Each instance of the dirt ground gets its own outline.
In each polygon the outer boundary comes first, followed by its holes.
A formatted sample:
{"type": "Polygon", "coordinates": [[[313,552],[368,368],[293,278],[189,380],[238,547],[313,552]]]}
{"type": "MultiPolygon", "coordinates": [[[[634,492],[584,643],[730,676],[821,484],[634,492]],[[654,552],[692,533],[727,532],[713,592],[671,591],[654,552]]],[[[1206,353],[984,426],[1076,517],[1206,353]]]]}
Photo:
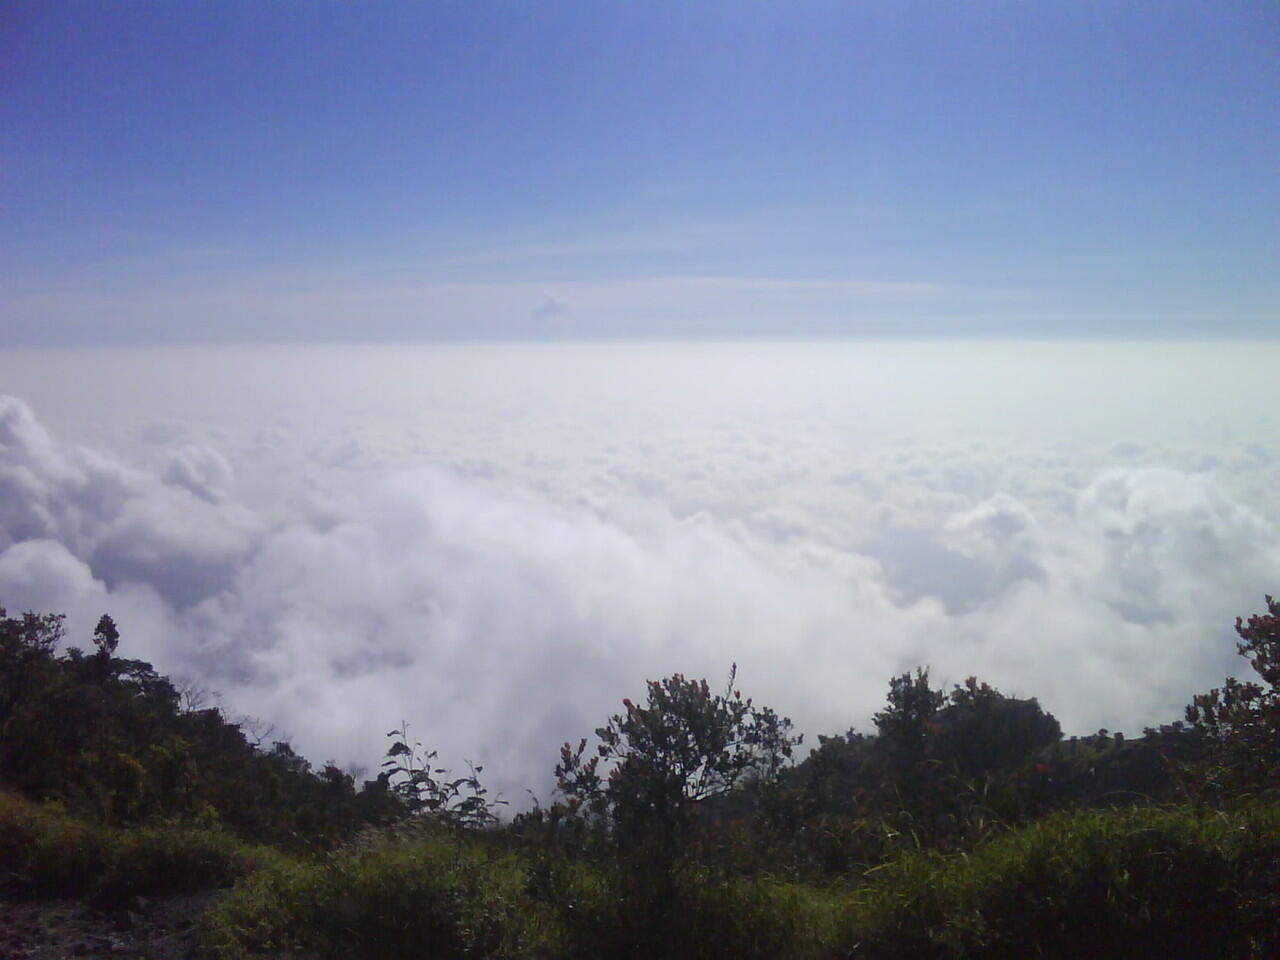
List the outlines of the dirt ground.
{"type": "Polygon", "coordinates": [[[121,960],[191,960],[205,956],[198,944],[198,919],[220,894],[217,890],[187,895],[150,900],[137,898],[126,909],[103,911],[77,900],[0,901],[0,960],[60,960],[64,958],[117,958],[121,960]]]}

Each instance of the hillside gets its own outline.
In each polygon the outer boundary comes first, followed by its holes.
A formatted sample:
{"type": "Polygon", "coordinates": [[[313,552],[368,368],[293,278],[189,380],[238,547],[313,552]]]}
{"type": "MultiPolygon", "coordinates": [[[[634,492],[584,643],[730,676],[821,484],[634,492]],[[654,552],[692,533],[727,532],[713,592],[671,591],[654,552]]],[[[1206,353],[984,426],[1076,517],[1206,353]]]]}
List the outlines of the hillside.
{"type": "Polygon", "coordinates": [[[562,747],[555,802],[503,821],[481,783],[482,769],[451,777],[402,730],[392,731],[384,772],[361,785],[331,764],[315,769],[284,742],[256,743],[240,724],[180,690],[146,663],[117,656],[121,639],[109,615],[99,620],[90,654],[68,646],[56,614],[0,615],[0,877],[5,956],[265,956],[283,953],[340,957],[960,957],[979,956],[1270,957],[1280,948],[1280,606],[1268,600],[1268,613],[1237,624],[1241,651],[1261,682],[1232,680],[1196,698],[1183,720],[1131,737],[1106,732],[1064,739],[1058,722],[1033,699],[1008,697],[974,677],[948,692],[932,689],[926,669],[892,678],[873,731],[822,736],[803,758],[789,719],[741,694],[733,670],[722,692],[680,675],[649,682],[645,702],[628,701],[589,738],[562,747]]]}

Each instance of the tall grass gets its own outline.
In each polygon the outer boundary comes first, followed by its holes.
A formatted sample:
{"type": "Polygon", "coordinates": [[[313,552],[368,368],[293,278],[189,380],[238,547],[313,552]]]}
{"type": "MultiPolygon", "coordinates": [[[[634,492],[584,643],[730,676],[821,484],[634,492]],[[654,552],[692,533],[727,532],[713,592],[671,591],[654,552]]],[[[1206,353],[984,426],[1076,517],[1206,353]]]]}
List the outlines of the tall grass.
{"type": "Polygon", "coordinates": [[[621,866],[527,851],[512,853],[487,839],[435,829],[381,833],[305,861],[245,846],[223,833],[177,826],[112,830],[0,793],[0,872],[7,895],[86,895],[109,901],[237,884],[206,917],[207,943],[228,960],[285,952],[323,958],[559,958],[563,960],[655,958],[816,960],[835,957],[888,958],[1224,958],[1258,960],[1280,956],[1280,806],[1261,805],[1229,813],[1153,808],[1062,813],[980,844],[967,854],[909,853],[870,871],[857,889],[782,882],[762,874],[748,877],[689,864],[660,879],[621,866]]]}
{"type": "Polygon", "coordinates": [[[428,830],[409,836],[387,834],[308,861],[284,862],[248,878],[208,916],[209,944],[226,960],[283,952],[300,952],[318,957],[385,958],[433,957],[546,958],[569,960],[681,957],[693,960],[771,958],[803,960],[826,957],[839,915],[835,902],[811,889],[764,880],[717,877],[698,869],[682,871],[660,897],[647,879],[628,871],[580,861],[521,858],[481,839],[428,830]]]}
{"type": "Polygon", "coordinates": [[[224,832],[170,824],[130,828],[113,828],[87,822],[8,794],[0,794],[0,883],[9,896],[89,896],[105,904],[121,902],[134,895],[154,896],[227,886],[257,867],[280,856],[269,850],[247,846],[224,832]]]}
{"type": "Polygon", "coordinates": [[[1280,809],[1269,807],[1233,814],[1203,815],[1183,808],[1062,813],[984,844],[967,856],[914,855],[874,871],[849,914],[844,937],[856,956],[871,958],[1082,958],[1270,958],[1280,953],[1280,809]]]}
{"type": "Polygon", "coordinates": [[[221,957],[238,958],[279,951],[300,952],[327,958],[513,957],[533,955],[537,944],[552,939],[544,924],[544,911],[524,897],[525,872],[511,856],[489,848],[484,843],[442,831],[419,831],[413,835],[384,834],[305,861],[282,862],[247,879],[207,917],[208,941],[221,957]]]}
{"type": "Polygon", "coordinates": [[[576,886],[562,891],[557,903],[561,939],[556,956],[572,960],[607,957],[617,960],[645,960],[656,957],[678,957],[693,960],[805,960],[831,957],[829,945],[834,940],[842,907],[841,898],[814,887],[763,877],[734,877],[691,866],[676,873],[669,885],[658,885],[615,869],[579,873],[576,886]]]}

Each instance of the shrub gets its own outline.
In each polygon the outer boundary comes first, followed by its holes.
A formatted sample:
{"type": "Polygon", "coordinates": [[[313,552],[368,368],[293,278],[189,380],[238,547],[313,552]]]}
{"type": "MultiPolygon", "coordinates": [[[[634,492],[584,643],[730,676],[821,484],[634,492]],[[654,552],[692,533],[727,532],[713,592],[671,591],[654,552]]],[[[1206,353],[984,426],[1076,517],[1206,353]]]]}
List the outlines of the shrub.
{"type": "Polygon", "coordinates": [[[112,860],[113,832],[68,817],[55,807],[41,807],[8,794],[0,794],[0,862],[3,866],[4,889],[12,895],[74,896],[89,893],[106,872],[112,860]]]}
{"type": "Polygon", "coordinates": [[[563,939],[555,955],[569,960],[608,957],[618,960],[676,957],[694,960],[752,960],[795,960],[831,956],[827,946],[834,935],[840,902],[817,888],[779,882],[766,878],[727,877],[697,868],[678,871],[673,884],[658,896],[633,871],[614,869],[604,872],[574,871],[556,892],[563,939]]]}
{"type": "Polygon", "coordinates": [[[433,831],[413,838],[388,834],[306,862],[287,860],[251,876],[207,915],[208,942],[224,960],[236,960],[264,954],[300,952],[319,957],[415,958],[424,956],[505,958],[554,957],[569,960],[677,957],[693,960],[773,958],[784,960],[825,957],[839,915],[838,902],[817,890],[763,879],[727,879],[699,870],[680,871],[672,898],[657,901],[632,870],[596,867],[577,860],[543,858],[531,869],[515,857],[495,851],[482,840],[433,831]]]}
{"type": "Polygon", "coordinates": [[[272,951],[302,951],[322,957],[416,958],[426,956],[453,957],[502,957],[527,955],[532,943],[547,932],[538,928],[540,908],[523,896],[525,874],[513,858],[497,854],[479,842],[440,831],[423,831],[418,837],[387,833],[305,862],[285,860],[252,876],[213,910],[207,919],[209,942],[222,957],[237,958],[272,951]]]}
{"type": "Polygon", "coordinates": [[[231,886],[237,880],[283,857],[278,852],[262,848],[247,847],[226,832],[186,827],[147,827],[119,831],[111,848],[113,854],[95,892],[100,901],[121,902],[132,896],[156,896],[231,886]]]}
{"type": "Polygon", "coordinates": [[[1222,687],[1196,696],[1186,712],[1187,719],[1206,742],[1206,760],[1190,769],[1193,793],[1215,801],[1258,791],[1280,793],[1280,602],[1267,595],[1267,613],[1236,620],[1235,629],[1241,639],[1236,648],[1263,682],[1242,682],[1228,676],[1222,687]]]}
{"type": "Polygon", "coordinates": [[[0,863],[4,864],[4,887],[13,895],[91,896],[104,903],[120,902],[134,895],[156,896],[228,885],[279,854],[245,846],[224,832],[173,825],[124,829],[103,826],[72,818],[54,807],[43,807],[7,794],[0,794],[0,863]]]}
{"type": "Polygon", "coordinates": [[[1277,857],[1280,853],[1280,809],[1264,808],[1231,816],[1200,816],[1190,810],[1145,809],[1060,814],[987,843],[968,856],[915,855],[873,871],[874,880],[859,896],[846,933],[856,956],[872,958],[1010,957],[1245,958],[1273,956],[1280,943],[1277,857]]]}
{"type": "Polygon", "coordinates": [[[624,698],[625,713],[615,715],[595,733],[599,740],[594,756],[587,756],[587,739],[582,739],[576,748],[565,742],[556,771],[558,786],[572,808],[607,817],[620,853],[639,864],[638,870],[670,873],[692,834],[699,809],[749,783],[761,788],[777,782],[800,738],[791,736],[791,721],[767,707],[758,706],[735,689],[736,665],[732,666],[724,694],[713,694],[706,680],[689,680],[679,673],[660,681],[647,681],[647,701],[643,706],[624,698]]]}

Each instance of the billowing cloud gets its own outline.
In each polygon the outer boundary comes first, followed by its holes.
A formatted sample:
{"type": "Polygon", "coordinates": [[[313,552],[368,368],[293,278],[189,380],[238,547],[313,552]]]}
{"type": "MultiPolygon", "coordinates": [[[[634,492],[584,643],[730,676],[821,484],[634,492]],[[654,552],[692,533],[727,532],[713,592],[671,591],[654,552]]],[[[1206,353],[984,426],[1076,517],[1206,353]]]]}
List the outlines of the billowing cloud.
{"type": "Polygon", "coordinates": [[[233,471],[222,454],[215,449],[194,445],[186,445],[172,453],[164,477],[167,482],[187,490],[196,496],[212,503],[219,503],[226,498],[234,477],[233,471]]]}
{"type": "Polygon", "coordinates": [[[177,452],[165,479],[123,465],[113,459],[83,448],[57,443],[38,422],[27,405],[11,397],[0,397],[0,542],[1,547],[34,540],[53,540],[90,565],[94,575],[108,585],[146,583],[180,606],[227,582],[252,543],[256,520],[239,505],[211,502],[214,480],[199,478],[200,470],[225,482],[218,468],[229,473],[224,460],[216,453],[188,448],[177,452]],[[186,464],[178,473],[179,484],[172,482],[175,463],[186,464]]]}
{"type": "MultiPolygon", "coordinates": [[[[99,451],[52,436],[22,400],[0,398],[0,601],[9,607],[67,611],[74,640],[84,643],[99,613],[111,612],[122,626],[125,651],[221,691],[229,707],[273,723],[314,759],[374,764],[386,731],[403,719],[452,762],[481,761],[497,786],[518,802],[526,785],[545,793],[558,743],[589,732],[646,678],[678,671],[716,679],[738,662],[742,687],[816,733],[867,724],[892,673],[925,663],[945,682],[975,673],[1011,692],[1038,696],[1071,730],[1124,729],[1175,719],[1190,696],[1235,668],[1230,623],[1280,584],[1280,541],[1270,500],[1250,497],[1274,478],[1275,448],[1251,436],[1200,446],[1154,436],[1133,444],[1105,430],[1083,440],[943,437],[904,439],[896,423],[871,434],[862,420],[832,409],[819,377],[801,406],[784,390],[690,403],[709,388],[691,359],[688,387],[641,391],[622,362],[601,373],[601,352],[571,347],[578,379],[569,393],[551,376],[544,385],[499,352],[502,378],[471,370],[485,396],[457,390],[458,353],[437,365],[431,403],[405,404],[412,417],[339,417],[351,399],[276,402],[273,416],[201,424],[191,411],[176,411],[172,429],[121,422],[116,437],[142,439],[132,453],[99,451]]],[[[250,395],[245,410],[271,408],[250,395]]],[[[751,366],[736,375],[762,384],[751,366]]],[[[904,421],[919,415],[907,398],[904,421]]]]}

